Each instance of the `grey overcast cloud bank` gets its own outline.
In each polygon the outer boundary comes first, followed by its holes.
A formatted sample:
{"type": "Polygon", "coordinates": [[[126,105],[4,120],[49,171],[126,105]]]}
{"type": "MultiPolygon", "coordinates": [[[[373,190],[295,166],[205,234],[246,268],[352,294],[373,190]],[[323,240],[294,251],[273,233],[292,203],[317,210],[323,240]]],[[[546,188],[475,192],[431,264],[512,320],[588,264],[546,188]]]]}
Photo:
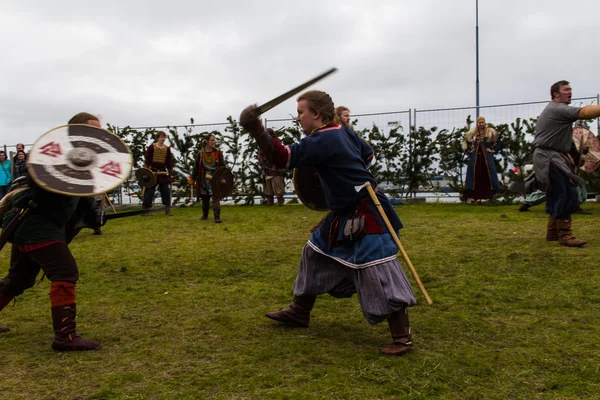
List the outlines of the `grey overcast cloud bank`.
{"type": "MultiPolygon", "coordinates": [[[[0,144],[31,143],[45,131],[64,124],[76,112],[85,111],[100,115],[103,124],[139,126],[187,124],[192,116],[198,124],[224,122],[230,114],[236,119],[245,105],[263,102],[334,66],[340,70],[312,88],[329,91],[337,105],[346,105],[355,113],[466,106],[475,105],[475,0],[312,1],[295,2],[277,1],[148,1],[105,0],[101,2],[81,1],[4,0],[0,4],[1,61],[0,66],[0,144]]],[[[600,92],[599,75],[598,17],[600,9],[599,0],[479,0],[481,105],[542,100],[549,99],[549,84],[561,79],[571,80],[575,97],[594,96],[600,92]]],[[[266,118],[285,118],[296,112],[293,98],[267,113],[266,118]]]]}

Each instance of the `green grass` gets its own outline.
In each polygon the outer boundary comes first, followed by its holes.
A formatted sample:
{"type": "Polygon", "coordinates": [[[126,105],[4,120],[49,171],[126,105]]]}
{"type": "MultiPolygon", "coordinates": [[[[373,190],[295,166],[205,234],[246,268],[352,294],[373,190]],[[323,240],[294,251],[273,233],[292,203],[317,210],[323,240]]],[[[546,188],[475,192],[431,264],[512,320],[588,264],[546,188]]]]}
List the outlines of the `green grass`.
{"type": "MultiPolygon", "coordinates": [[[[419,303],[409,311],[415,340],[415,351],[402,358],[381,357],[377,350],[390,340],[386,323],[370,327],[362,316],[357,299],[335,299],[326,295],[318,297],[309,329],[286,329],[265,318],[263,313],[286,307],[292,297],[291,289],[303,245],[321,214],[299,206],[273,207],[222,207],[223,224],[200,220],[200,207],[176,209],[174,218],[158,214],[109,221],[101,237],[92,236],[90,230],[83,231],[70,246],[81,270],[78,291],[78,330],[83,336],[100,340],[104,348],[98,352],[56,353],[50,347],[52,336],[47,279],[0,312],[0,324],[13,330],[0,336],[0,398],[5,399],[425,399],[559,399],[600,398],[600,238],[600,205],[586,204],[592,215],[574,216],[574,233],[591,242],[580,250],[545,242],[545,216],[542,205],[527,213],[519,213],[516,206],[472,206],[453,204],[424,204],[396,208],[406,228],[401,231],[403,244],[435,304],[428,306],[411,277],[419,303]]],[[[9,250],[0,252],[0,275],[8,269],[9,250]]]]}

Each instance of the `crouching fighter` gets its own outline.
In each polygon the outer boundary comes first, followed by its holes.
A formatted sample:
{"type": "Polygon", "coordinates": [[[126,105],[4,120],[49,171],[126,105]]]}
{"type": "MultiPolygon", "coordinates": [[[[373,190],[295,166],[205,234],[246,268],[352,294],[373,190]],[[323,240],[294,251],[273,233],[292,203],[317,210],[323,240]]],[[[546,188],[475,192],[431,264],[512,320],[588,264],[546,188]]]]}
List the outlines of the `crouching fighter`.
{"type": "Polygon", "coordinates": [[[600,116],[600,105],[592,105],[581,108],[569,106],[572,96],[572,90],[569,82],[564,80],[552,84],[550,91],[552,100],[541,113],[537,121],[535,134],[533,160],[536,179],[546,194],[546,211],[549,215],[547,226],[546,238],[549,242],[558,240],[561,245],[572,247],[580,247],[586,244],[586,241],[574,238],[571,228],[571,216],[579,207],[577,186],[580,179],[575,172],[575,167],[580,162],[578,153],[573,142],[572,123],[580,119],[593,119],[600,116]]]}
{"type": "MultiPolygon", "coordinates": [[[[84,225],[78,223],[87,213],[96,216],[91,195],[111,190],[125,180],[131,171],[132,159],[130,150],[118,137],[100,128],[100,123],[95,115],[80,113],[71,120],[69,125],[53,129],[38,139],[28,157],[28,171],[30,175],[22,186],[16,187],[0,202],[0,215],[3,214],[0,250],[7,241],[12,243],[9,272],[0,282],[0,310],[4,309],[14,298],[33,286],[40,269],[52,283],[49,293],[54,332],[52,348],[58,351],[95,350],[100,348],[99,342],[80,337],[76,330],[76,285],[79,277],[77,264],[67,245],[84,225]],[[74,120],[78,116],[81,120],[74,120]]],[[[97,221],[90,227],[98,227],[103,222],[97,221]]]]}
{"type": "MultiPolygon", "coordinates": [[[[265,157],[278,168],[314,167],[318,172],[323,190],[330,212],[311,236],[303,250],[297,277],[293,286],[294,298],[289,308],[281,311],[266,313],[267,317],[289,326],[308,327],[311,311],[318,295],[327,293],[335,297],[349,297],[357,292],[363,315],[371,325],[387,320],[393,341],[380,351],[387,355],[402,355],[413,349],[413,339],[410,331],[407,308],[416,305],[415,296],[396,256],[398,249],[365,189],[358,191],[354,188],[369,182],[373,187],[377,183],[366,167],[374,155],[372,148],[351,130],[345,126],[333,123],[334,113],[334,103],[327,93],[320,91],[309,91],[298,97],[297,118],[306,136],[299,142],[284,147],[280,142],[269,135],[258,118],[260,111],[256,106],[250,106],[241,112],[240,123],[255,139],[265,157]]],[[[385,195],[379,192],[377,196],[396,232],[403,226],[385,195]]]]}
{"type": "Polygon", "coordinates": [[[83,338],[76,333],[76,313],[75,290],[78,277],[78,266],[68,247],[68,242],[75,236],[75,232],[65,229],[70,220],[78,218],[74,213],[80,202],[88,202],[85,198],[62,195],[45,191],[29,180],[26,187],[11,196],[12,207],[5,214],[3,220],[3,229],[7,230],[13,220],[17,219],[23,210],[30,208],[29,212],[9,239],[13,242],[11,254],[10,267],[7,276],[0,280],[0,311],[9,304],[12,299],[34,285],[38,274],[42,270],[51,282],[50,293],[51,311],[55,336],[51,347],[58,351],[83,350],[94,350],[100,348],[100,344],[95,341],[83,338]]]}

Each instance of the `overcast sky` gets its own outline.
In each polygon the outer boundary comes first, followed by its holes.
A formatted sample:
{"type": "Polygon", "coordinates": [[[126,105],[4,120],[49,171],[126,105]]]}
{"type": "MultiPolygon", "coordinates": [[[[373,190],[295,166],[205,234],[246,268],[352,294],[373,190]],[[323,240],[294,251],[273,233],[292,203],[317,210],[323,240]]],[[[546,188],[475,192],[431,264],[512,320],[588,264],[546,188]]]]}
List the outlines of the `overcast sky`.
{"type": "MultiPolygon", "coordinates": [[[[102,124],[144,126],[187,124],[192,116],[197,123],[225,122],[229,114],[237,118],[242,108],[251,103],[262,103],[334,66],[340,70],[313,87],[330,93],[337,105],[347,105],[353,113],[362,113],[431,108],[471,106],[475,104],[475,0],[268,1],[114,0],[93,1],[1,0],[0,5],[0,51],[0,144],[31,143],[41,134],[64,123],[77,112],[87,111],[101,116],[102,124]]],[[[479,8],[481,105],[546,100],[550,84],[563,78],[571,81],[575,98],[600,94],[599,0],[480,0],[479,8]]],[[[284,118],[295,112],[295,101],[291,100],[268,112],[266,118],[284,118]]]]}

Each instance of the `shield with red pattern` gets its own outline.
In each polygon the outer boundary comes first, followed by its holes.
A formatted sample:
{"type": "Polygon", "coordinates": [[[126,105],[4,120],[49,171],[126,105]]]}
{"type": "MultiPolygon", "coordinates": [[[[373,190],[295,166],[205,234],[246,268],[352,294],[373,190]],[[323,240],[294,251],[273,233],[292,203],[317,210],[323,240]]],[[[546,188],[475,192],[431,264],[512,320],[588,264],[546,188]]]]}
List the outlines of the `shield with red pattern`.
{"type": "Polygon", "coordinates": [[[36,183],[45,190],[71,196],[89,196],[109,192],[126,180],[130,175],[133,163],[131,151],[120,138],[108,131],[94,126],[81,124],[74,124],[55,128],[47,132],[37,139],[27,157],[27,164],[28,172],[36,183]]]}

